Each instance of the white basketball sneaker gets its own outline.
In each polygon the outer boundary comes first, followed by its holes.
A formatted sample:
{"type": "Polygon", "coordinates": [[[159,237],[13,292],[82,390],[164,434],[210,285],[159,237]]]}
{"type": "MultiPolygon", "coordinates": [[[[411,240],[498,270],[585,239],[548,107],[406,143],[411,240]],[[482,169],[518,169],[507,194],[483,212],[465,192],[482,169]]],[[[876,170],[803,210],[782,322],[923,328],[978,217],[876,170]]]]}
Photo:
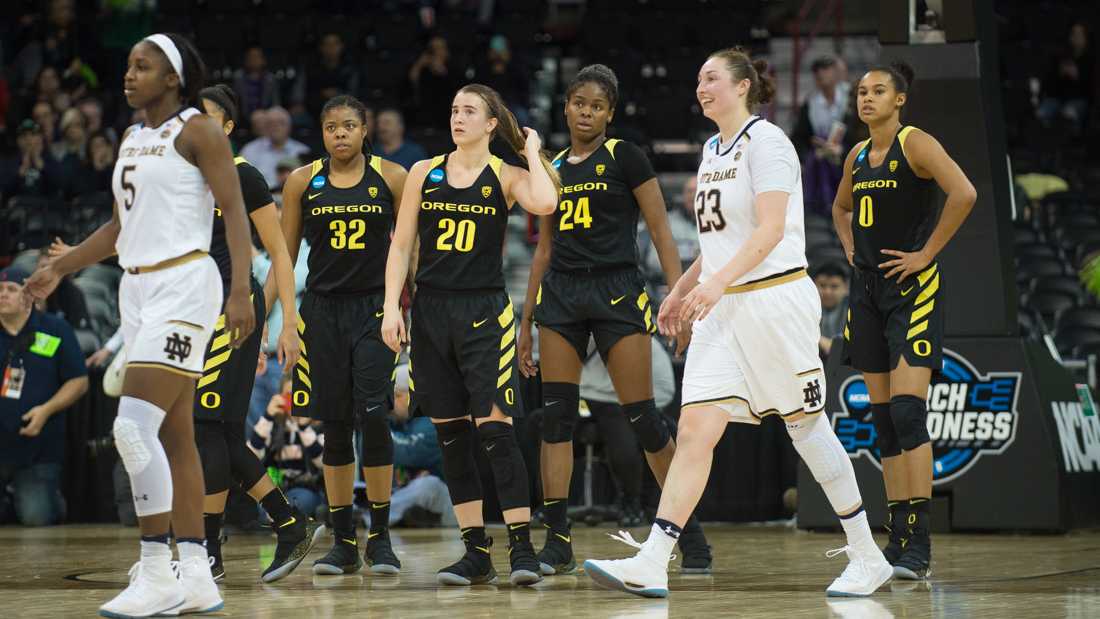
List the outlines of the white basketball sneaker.
{"type": "Polygon", "coordinates": [[[825,556],[832,558],[844,551],[850,560],[842,574],[826,589],[827,596],[840,597],[863,597],[871,595],[881,586],[890,581],[893,576],[893,569],[877,546],[869,546],[863,550],[854,546],[846,546],[842,548],[828,551],[825,556]]]}
{"type": "Polygon", "coordinates": [[[185,598],[184,590],[172,569],[170,563],[170,556],[146,558],[134,564],[130,570],[130,582],[127,588],[114,598],[100,607],[99,614],[105,617],[124,619],[133,617],[166,616],[177,616],[184,604],[185,598]]]}
{"type": "Polygon", "coordinates": [[[187,600],[180,609],[180,613],[194,613],[198,614],[215,612],[224,608],[224,603],[213,577],[208,559],[204,557],[189,557],[180,561],[179,578],[187,600]]]}
{"type": "Polygon", "coordinates": [[[668,596],[668,564],[675,556],[660,557],[660,552],[656,551],[652,534],[645,544],[637,543],[628,531],[620,531],[619,535],[609,534],[612,538],[641,550],[633,557],[619,560],[585,560],[584,565],[585,572],[598,584],[604,587],[650,598],[664,598],[668,596]]]}

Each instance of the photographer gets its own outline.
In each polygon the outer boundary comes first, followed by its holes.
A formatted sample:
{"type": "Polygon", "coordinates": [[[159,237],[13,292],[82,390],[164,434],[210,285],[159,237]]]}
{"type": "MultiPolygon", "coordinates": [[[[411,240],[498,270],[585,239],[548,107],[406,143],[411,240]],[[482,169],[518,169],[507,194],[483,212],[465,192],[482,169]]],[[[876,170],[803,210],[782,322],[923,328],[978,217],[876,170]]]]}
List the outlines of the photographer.
{"type": "Polygon", "coordinates": [[[292,416],[292,405],[289,376],[284,376],[281,391],[272,397],[265,413],[256,423],[248,443],[250,448],[268,469],[276,485],[283,489],[290,504],[306,515],[312,515],[319,505],[325,504],[321,486],[321,458],[323,450],[323,437],[307,418],[292,416]]]}
{"type": "Polygon", "coordinates": [[[63,319],[35,310],[23,292],[23,284],[28,275],[16,267],[9,267],[0,272],[0,356],[4,366],[0,387],[0,522],[10,521],[12,514],[19,523],[29,526],[45,526],[62,521],[65,509],[60,487],[65,439],[65,425],[60,413],[77,401],[88,389],[87,372],[79,344],[71,327],[63,319]]]}

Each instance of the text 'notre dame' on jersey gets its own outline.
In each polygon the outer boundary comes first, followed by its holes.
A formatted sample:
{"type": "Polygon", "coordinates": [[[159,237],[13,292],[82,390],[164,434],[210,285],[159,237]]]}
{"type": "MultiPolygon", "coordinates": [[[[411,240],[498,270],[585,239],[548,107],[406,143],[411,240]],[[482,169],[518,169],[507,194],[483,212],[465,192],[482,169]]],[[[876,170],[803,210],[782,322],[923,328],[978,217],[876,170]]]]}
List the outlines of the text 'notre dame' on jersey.
{"type": "Polygon", "coordinates": [[[393,195],[382,174],[382,158],[371,155],[368,160],[361,181],[350,187],[335,187],[330,180],[330,160],[326,158],[314,161],[311,168],[310,180],[301,198],[303,227],[303,237],[309,244],[307,290],[323,294],[370,294],[384,290],[385,263],[388,255],[395,215],[393,195]]]}
{"type": "Polygon", "coordinates": [[[639,207],[632,191],[655,176],[652,166],[640,148],[631,143],[608,138],[602,146],[578,163],[569,163],[569,149],[564,150],[555,157],[553,164],[559,171],[562,181],[557,210],[553,218],[554,224],[551,268],[558,271],[570,271],[637,266],[636,235],[639,207]]]}

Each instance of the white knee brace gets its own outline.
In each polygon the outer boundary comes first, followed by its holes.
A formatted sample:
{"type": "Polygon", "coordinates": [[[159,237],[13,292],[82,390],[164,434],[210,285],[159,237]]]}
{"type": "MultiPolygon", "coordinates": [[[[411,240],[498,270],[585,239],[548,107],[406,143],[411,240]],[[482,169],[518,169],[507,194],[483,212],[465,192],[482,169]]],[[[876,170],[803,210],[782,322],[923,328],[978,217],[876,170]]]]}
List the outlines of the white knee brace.
{"type": "Polygon", "coordinates": [[[787,429],[796,450],[821,486],[834,510],[838,513],[846,513],[861,504],[861,498],[850,458],[833,431],[826,416],[822,413],[787,425],[787,429]]]}
{"type": "Polygon", "coordinates": [[[113,425],[113,433],[117,450],[130,478],[136,514],[141,517],[172,511],[172,479],[167,457],[158,436],[159,429],[166,415],[164,411],[149,402],[124,395],[119,401],[118,414],[113,425]]]}

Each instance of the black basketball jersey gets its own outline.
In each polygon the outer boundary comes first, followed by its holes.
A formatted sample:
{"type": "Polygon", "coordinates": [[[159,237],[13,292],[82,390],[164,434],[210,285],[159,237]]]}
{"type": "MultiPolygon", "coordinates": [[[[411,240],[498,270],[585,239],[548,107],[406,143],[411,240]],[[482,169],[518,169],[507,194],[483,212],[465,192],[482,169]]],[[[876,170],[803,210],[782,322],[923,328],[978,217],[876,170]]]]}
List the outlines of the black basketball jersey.
{"type": "Polygon", "coordinates": [[[307,289],[316,293],[332,295],[367,294],[383,291],[385,269],[395,217],[394,197],[382,174],[382,158],[370,154],[367,159],[362,178],[356,185],[346,188],[335,187],[329,180],[330,160],[326,158],[312,162],[310,180],[301,198],[303,237],[309,244],[307,289]]]}
{"type": "Polygon", "coordinates": [[[640,148],[633,144],[616,139],[607,139],[604,144],[584,160],[576,164],[568,163],[569,148],[558,154],[552,162],[561,175],[562,183],[557,210],[553,218],[554,223],[551,266],[554,270],[569,271],[636,266],[638,262],[636,236],[639,208],[633,190],[656,175],[652,166],[640,148]]]}
{"type": "Polygon", "coordinates": [[[449,155],[439,155],[432,160],[430,170],[422,185],[418,229],[420,246],[416,282],[420,286],[441,290],[504,290],[503,247],[508,215],[508,208],[500,178],[503,161],[492,155],[488,164],[474,182],[467,188],[453,188],[446,179],[446,162],[449,155]]]}
{"type": "Polygon", "coordinates": [[[897,134],[881,164],[874,168],[870,163],[870,139],[864,142],[854,162],[852,178],[853,204],[852,228],[855,250],[854,262],[858,267],[874,269],[891,257],[880,252],[883,248],[907,252],[917,251],[922,248],[936,225],[939,213],[935,198],[935,181],[916,176],[905,157],[904,142],[913,127],[903,127],[897,134]]]}
{"type": "MultiPolygon", "coordinates": [[[[261,173],[242,157],[236,157],[234,161],[239,176],[246,216],[263,207],[274,202],[266,181],[261,173]]],[[[221,208],[215,204],[215,215],[213,223],[211,241],[209,253],[217,264],[223,283],[223,293],[228,297],[231,280],[231,259],[227,243],[224,221],[221,208]]],[[[251,219],[249,225],[251,230],[251,219]]]]}

